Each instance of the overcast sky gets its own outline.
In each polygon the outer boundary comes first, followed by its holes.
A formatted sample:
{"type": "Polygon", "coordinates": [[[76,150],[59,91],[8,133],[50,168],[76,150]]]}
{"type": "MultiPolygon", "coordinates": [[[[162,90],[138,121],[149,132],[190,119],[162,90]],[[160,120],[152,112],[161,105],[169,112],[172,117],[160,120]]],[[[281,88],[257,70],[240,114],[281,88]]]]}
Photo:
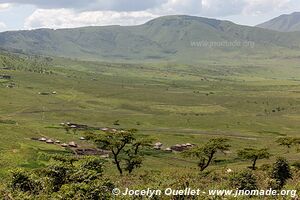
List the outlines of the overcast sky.
{"type": "Polygon", "coordinates": [[[110,25],[132,25],[141,24],[151,19],[161,16],[166,15],[183,14],[230,20],[238,24],[251,25],[255,25],[282,14],[288,14],[293,12],[300,11],[300,4],[299,0],[0,0],[0,31],[13,30],[43,28],[66,28],[83,26],[110,25]]]}

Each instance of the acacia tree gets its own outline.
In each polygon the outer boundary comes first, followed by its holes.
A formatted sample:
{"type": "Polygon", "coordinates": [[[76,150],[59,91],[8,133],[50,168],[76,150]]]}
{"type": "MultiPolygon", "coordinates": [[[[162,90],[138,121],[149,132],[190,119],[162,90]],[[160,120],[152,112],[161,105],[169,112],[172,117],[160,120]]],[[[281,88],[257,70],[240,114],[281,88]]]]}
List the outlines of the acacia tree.
{"type": "Polygon", "coordinates": [[[140,140],[133,141],[135,142],[131,145],[131,147],[124,150],[126,156],[124,159],[126,163],[126,165],[125,170],[128,171],[129,174],[131,174],[134,169],[141,167],[141,166],[143,159],[143,155],[140,150],[144,147],[148,147],[152,146],[153,140],[151,139],[140,139],[140,140]]]}
{"type": "Polygon", "coordinates": [[[292,146],[293,144],[294,146],[295,138],[289,137],[281,137],[277,139],[276,142],[281,146],[286,146],[288,149],[288,153],[289,151],[289,150],[292,146]]]}
{"type": "Polygon", "coordinates": [[[228,151],[230,147],[231,146],[227,143],[228,141],[228,139],[224,138],[216,138],[209,140],[205,145],[198,147],[192,148],[192,149],[185,152],[184,151],[184,155],[197,158],[199,161],[198,165],[200,169],[200,171],[204,171],[211,163],[215,157],[216,153],[219,152],[225,153],[225,151],[228,151]]]}
{"type": "Polygon", "coordinates": [[[268,159],[270,156],[270,154],[266,148],[262,149],[244,148],[246,149],[241,150],[238,152],[238,156],[243,159],[250,160],[252,161],[252,164],[251,169],[254,170],[256,169],[256,164],[257,160],[262,159],[268,159]]]}
{"type": "Polygon", "coordinates": [[[297,148],[298,153],[300,150],[300,138],[294,138],[293,143],[297,148]]]}
{"type": "Polygon", "coordinates": [[[149,146],[152,142],[145,140],[138,140],[134,134],[137,130],[134,129],[125,131],[123,130],[114,132],[92,133],[88,133],[86,139],[91,140],[98,146],[98,148],[104,149],[110,151],[113,157],[114,164],[116,165],[118,171],[122,175],[124,170],[130,173],[136,168],[140,167],[142,163],[143,156],[140,150],[145,146],[149,146]],[[125,167],[121,166],[124,161],[125,163],[125,167]]]}

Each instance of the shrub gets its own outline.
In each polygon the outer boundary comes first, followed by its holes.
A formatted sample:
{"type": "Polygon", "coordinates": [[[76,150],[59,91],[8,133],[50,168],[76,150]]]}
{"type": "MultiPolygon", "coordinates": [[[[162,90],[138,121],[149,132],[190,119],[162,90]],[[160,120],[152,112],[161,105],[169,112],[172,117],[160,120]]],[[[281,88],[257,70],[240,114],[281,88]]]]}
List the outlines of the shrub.
{"type": "Polygon", "coordinates": [[[251,170],[247,169],[247,170],[242,171],[238,173],[235,173],[229,177],[230,185],[231,187],[236,188],[239,190],[253,190],[257,189],[257,180],[255,176],[251,170]]]}
{"type": "Polygon", "coordinates": [[[34,193],[36,190],[36,185],[34,181],[31,178],[29,173],[19,169],[18,170],[12,171],[11,174],[12,174],[10,183],[10,187],[14,190],[18,190],[18,191],[34,193]]]}
{"type": "Polygon", "coordinates": [[[273,165],[271,172],[271,177],[275,182],[271,185],[274,189],[278,189],[278,190],[282,189],[285,184],[286,184],[287,180],[292,178],[292,173],[288,162],[285,158],[279,157],[273,165]]]}

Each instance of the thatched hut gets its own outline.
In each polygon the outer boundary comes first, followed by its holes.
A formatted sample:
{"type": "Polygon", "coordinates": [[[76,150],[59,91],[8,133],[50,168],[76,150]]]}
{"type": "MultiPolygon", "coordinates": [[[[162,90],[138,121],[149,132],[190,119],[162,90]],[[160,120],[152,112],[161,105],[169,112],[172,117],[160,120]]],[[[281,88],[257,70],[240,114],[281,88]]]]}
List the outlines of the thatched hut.
{"type": "Polygon", "coordinates": [[[174,151],[176,151],[180,152],[186,150],[186,146],[183,146],[179,144],[177,144],[173,146],[170,148],[174,151]]]}
{"type": "Polygon", "coordinates": [[[153,149],[157,150],[161,150],[161,147],[157,146],[154,146],[153,149]]]}
{"type": "Polygon", "coordinates": [[[158,142],[154,144],[154,146],[161,147],[164,145],[160,142],[158,142]]]}
{"type": "Polygon", "coordinates": [[[43,137],[38,139],[38,140],[42,142],[46,142],[47,140],[47,139],[43,137]]]}
{"type": "Polygon", "coordinates": [[[105,127],[106,128],[101,128],[102,131],[108,131],[109,129],[105,127]]]}
{"type": "Polygon", "coordinates": [[[63,147],[68,147],[68,144],[64,143],[60,145],[63,147]]]}
{"type": "Polygon", "coordinates": [[[49,139],[45,141],[47,142],[45,143],[50,144],[54,144],[54,141],[50,139],[49,139]]]}
{"type": "Polygon", "coordinates": [[[69,146],[72,147],[76,148],[78,145],[73,141],[69,143],[69,146]]]}
{"type": "Polygon", "coordinates": [[[193,145],[189,143],[186,143],[187,148],[188,147],[192,147],[193,145]]]}

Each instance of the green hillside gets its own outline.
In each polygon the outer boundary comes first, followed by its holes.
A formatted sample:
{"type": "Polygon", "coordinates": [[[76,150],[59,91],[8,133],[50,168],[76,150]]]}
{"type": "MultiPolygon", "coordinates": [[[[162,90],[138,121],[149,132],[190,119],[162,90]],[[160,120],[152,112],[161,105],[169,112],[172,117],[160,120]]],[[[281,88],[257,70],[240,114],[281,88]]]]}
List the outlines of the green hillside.
{"type": "Polygon", "coordinates": [[[259,27],[272,30],[283,32],[287,32],[300,31],[300,12],[296,12],[288,15],[282,15],[264,23],[257,25],[257,27],[259,27]]]}
{"type": "Polygon", "coordinates": [[[143,199],[141,196],[113,195],[114,187],[124,191],[128,188],[135,190],[169,188],[180,189],[193,188],[201,190],[201,195],[193,197],[180,195],[164,196],[155,195],[152,199],[229,199],[269,199],[270,196],[254,196],[210,195],[209,191],[214,189],[267,190],[271,188],[292,190],[293,194],[273,197],[279,200],[296,198],[300,190],[300,135],[300,65],[300,32],[284,33],[258,28],[237,25],[231,22],[190,16],[166,16],[148,22],[142,25],[129,27],[113,26],[54,30],[46,29],[0,33],[0,199],[17,200],[54,199],[78,200],[95,199],[143,199]],[[288,177],[282,182],[277,181],[288,172],[288,177]],[[158,149],[156,144],[162,144],[158,149]]]}
{"type": "Polygon", "coordinates": [[[11,51],[27,53],[69,57],[90,60],[123,61],[131,62],[136,61],[158,61],[162,60],[190,62],[197,62],[199,58],[216,57],[224,56],[228,58],[239,56],[255,56],[259,55],[272,56],[282,55],[278,51],[283,50],[291,55],[299,56],[300,33],[280,33],[259,28],[242,26],[226,21],[188,16],[168,16],[155,19],[143,25],[126,27],[119,26],[93,27],[54,30],[48,29],[43,29],[28,31],[5,32],[0,34],[0,46],[11,51]],[[220,42],[239,42],[239,45],[225,44],[220,42]],[[244,45],[248,42],[252,42],[254,46],[244,45]],[[202,44],[214,42],[212,45],[202,44]]]}

